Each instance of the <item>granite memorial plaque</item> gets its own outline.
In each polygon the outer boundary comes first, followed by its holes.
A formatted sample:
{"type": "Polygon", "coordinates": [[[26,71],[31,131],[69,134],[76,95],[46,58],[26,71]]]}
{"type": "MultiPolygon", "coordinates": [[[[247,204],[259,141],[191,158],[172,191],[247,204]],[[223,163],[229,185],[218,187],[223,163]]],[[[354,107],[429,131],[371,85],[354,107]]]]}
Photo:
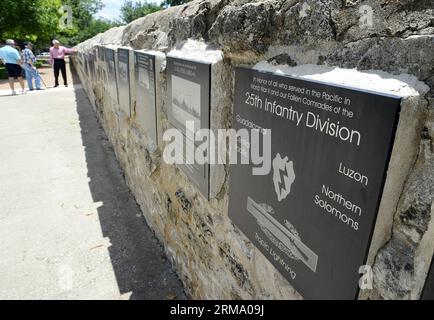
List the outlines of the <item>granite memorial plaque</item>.
{"type": "Polygon", "coordinates": [[[130,116],[130,109],[131,101],[130,90],[129,55],[129,49],[122,48],[118,48],[118,75],[119,81],[118,86],[119,104],[121,108],[125,113],[126,115],[130,116]]]}
{"type": "Polygon", "coordinates": [[[432,262],[431,261],[431,266],[427,276],[423,292],[421,298],[423,300],[434,300],[434,258],[432,262]]]}
{"type": "Polygon", "coordinates": [[[98,45],[97,48],[97,53],[98,59],[100,62],[104,62],[105,60],[104,47],[100,45],[98,45]]]}
{"type": "MultiPolygon", "coordinates": [[[[211,64],[176,58],[167,56],[167,75],[169,104],[168,111],[168,117],[172,126],[182,131],[187,140],[186,123],[189,121],[194,124],[194,131],[204,128],[209,129],[210,105],[210,98],[211,64]]],[[[183,171],[207,198],[209,197],[209,164],[202,165],[194,163],[188,163],[184,160],[185,164],[180,166],[183,171]]],[[[188,147],[191,143],[186,143],[184,147],[188,147]]],[[[192,144],[197,144],[193,140],[192,144]]],[[[191,135],[196,132],[190,132],[191,135]]]]}
{"type": "MultiPolygon", "coordinates": [[[[365,264],[380,202],[396,129],[400,107],[400,98],[286,76],[244,68],[236,68],[233,122],[233,129],[254,129],[259,132],[260,150],[264,150],[263,157],[267,156],[265,145],[270,145],[268,166],[264,173],[253,175],[253,164],[233,164],[230,169],[230,180],[229,217],[305,299],[356,299],[359,290],[360,268],[365,264]]],[[[240,146],[254,145],[253,141],[240,140],[240,146]]],[[[246,157],[241,146],[237,151],[246,157]]],[[[247,158],[253,149],[248,149],[247,158]]]]}
{"type": "Polygon", "coordinates": [[[156,104],[156,82],[155,67],[155,55],[149,54],[142,52],[135,52],[135,74],[136,96],[136,117],[140,125],[156,145],[157,143],[157,127],[156,104]]]}
{"type": "Polygon", "coordinates": [[[104,51],[102,46],[98,45],[95,50],[96,58],[96,67],[97,77],[98,81],[104,81],[104,67],[103,69],[104,63],[104,51]]]}
{"type": "Polygon", "coordinates": [[[88,59],[88,54],[85,54],[84,56],[84,60],[83,60],[85,68],[86,69],[84,69],[87,76],[89,77],[90,75],[90,71],[88,59]]]}
{"type": "Polygon", "coordinates": [[[88,60],[89,74],[91,78],[95,78],[96,77],[95,62],[95,55],[93,53],[89,53],[88,56],[88,60]]]}
{"type": "Polygon", "coordinates": [[[117,77],[117,73],[115,59],[115,50],[110,48],[105,48],[105,56],[107,75],[107,82],[108,80],[107,86],[109,90],[111,96],[114,100],[118,102],[118,92],[117,77]]]}

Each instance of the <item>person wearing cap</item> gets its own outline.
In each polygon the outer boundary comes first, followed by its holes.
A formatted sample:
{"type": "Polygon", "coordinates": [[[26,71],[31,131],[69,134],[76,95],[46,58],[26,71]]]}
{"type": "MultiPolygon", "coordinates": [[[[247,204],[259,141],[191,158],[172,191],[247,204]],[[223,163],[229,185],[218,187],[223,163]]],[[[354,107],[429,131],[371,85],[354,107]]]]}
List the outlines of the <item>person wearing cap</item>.
{"type": "Polygon", "coordinates": [[[42,90],[41,85],[41,78],[35,66],[36,61],[36,57],[34,55],[32,51],[33,45],[30,42],[26,43],[25,48],[22,53],[22,62],[23,62],[22,66],[25,71],[27,83],[30,91],[34,90],[33,83],[33,79],[35,79],[35,82],[36,90],[42,90]]]}
{"type": "Polygon", "coordinates": [[[15,43],[13,39],[8,39],[5,46],[0,49],[0,58],[3,62],[7,71],[8,76],[9,80],[9,85],[12,92],[12,95],[16,95],[14,84],[16,78],[19,82],[22,89],[21,93],[24,94],[25,92],[25,87],[24,82],[22,76],[22,70],[21,65],[22,63],[20,54],[15,47],[15,43]]]}
{"type": "Polygon", "coordinates": [[[59,71],[61,72],[64,83],[66,87],[68,86],[67,82],[66,67],[64,57],[65,59],[65,54],[73,53],[77,50],[67,48],[63,46],[62,47],[57,39],[52,41],[53,46],[50,49],[50,63],[54,70],[55,84],[54,88],[59,86],[58,79],[59,75],[59,71]]]}

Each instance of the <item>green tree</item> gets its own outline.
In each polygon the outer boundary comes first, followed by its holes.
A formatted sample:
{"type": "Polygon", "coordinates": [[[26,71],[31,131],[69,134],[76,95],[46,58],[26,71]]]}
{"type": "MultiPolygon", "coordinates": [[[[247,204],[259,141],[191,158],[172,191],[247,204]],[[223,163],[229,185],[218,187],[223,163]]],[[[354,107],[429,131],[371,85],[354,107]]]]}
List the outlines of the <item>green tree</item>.
{"type": "Polygon", "coordinates": [[[181,5],[191,1],[192,0],[164,0],[162,4],[162,6],[166,8],[169,7],[181,5]]]}
{"type": "Polygon", "coordinates": [[[3,40],[8,38],[12,38],[19,41],[31,41],[39,43],[46,42],[58,31],[60,15],[58,11],[61,4],[61,0],[22,0],[18,1],[12,0],[0,0],[0,38],[3,40]]]}
{"type": "Polygon", "coordinates": [[[121,8],[121,20],[125,23],[129,23],[141,17],[143,17],[151,13],[161,10],[162,6],[146,2],[138,1],[134,2],[130,0],[125,0],[121,8]]]}
{"type": "Polygon", "coordinates": [[[67,46],[74,46],[88,39],[93,37],[98,34],[106,31],[111,28],[120,25],[116,22],[104,19],[98,19],[92,18],[89,24],[85,28],[78,31],[74,28],[69,30],[64,30],[58,34],[56,38],[63,44],[67,46]]]}
{"type": "Polygon", "coordinates": [[[62,29],[59,33],[57,37],[61,43],[63,43],[68,46],[73,46],[90,38],[99,33],[104,32],[114,26],[118,26],[118,23],[108,20],[95,18],[94,15],[104,6],[101,0],[63,0],[63,5],[69,5],[72,9],[72,27],[68,29],[62,29]]]}
{"type": "Polygon", "coordinates": [[[71,7],[72,9],[73,21],[73,25],[79,30],[83,30],[90,26],[92,22],[94,15],[104,7],[102,0],[63,0],[62,3],[71,7]]]}

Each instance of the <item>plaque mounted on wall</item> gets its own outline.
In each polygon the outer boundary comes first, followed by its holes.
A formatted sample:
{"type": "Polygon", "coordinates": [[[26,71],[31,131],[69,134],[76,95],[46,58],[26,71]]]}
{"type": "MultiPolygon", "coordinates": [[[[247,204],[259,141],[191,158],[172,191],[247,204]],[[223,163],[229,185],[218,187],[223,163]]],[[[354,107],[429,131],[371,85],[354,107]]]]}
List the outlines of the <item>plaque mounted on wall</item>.
{"type": "Polygon", "coordinates": [[[241,155],[249,157],[251,152],[259,151],[264,160],[261,172],[253,175],[253,165],[233,164],[230,169],[229,217],[297,290],[305,299],[356,299],[359,290],[360,268],[365,264],[380,202],[394,139],[400,107],[400,98],[392,96],[322,83],[245,68],[236,68],[233,122],[233,129],[253,129],[258,133],[260,145],[252,141],[241,141],[241,145],[251,146],[241,155]]]}
{"type": "MultiPolygon", "coordinates": [[[[210,125],[210,92],[211,70],[211,63],[199,62],[167,56],[167,61],[168,105],[168,115],[169,121],[174,128],[178,129],[183,133],[185,142],[185,148],[189,146],[196,145],[195,141],[187,141],[187,136],[195,135],[186,125],[188,121],[191,125],[194,132],[203,128],[209,129],[210,125]]],[[[180,167],[184,172],[198,188],[202,194],[209,198],[209,164],[188,163],[187,160],[180,167]]],[[[184,160],[187,152],[185,149],[184,155],[184,160]]]]}
{"type": "Polygon", "coordinates": [[[104,48],[100,45],[98,45],[95,50],[96,56],[97,57],[96,64],[97,77],[98,81],[102,81],[103,82],[105,81],[104,72],[104,48]]]}
{"type": "Polygon", "coordinates": [[[112,97],[116,102],[120,101],[118,99],[118,86],[117,81],[116,58],[116,52],[114,49],[106,47],[104,51],[105,57],[106,66],[107,74],[107,86],[109,90],[111,98],[112,97]]]}
{"type": "Polygon", "coordinates": [[[88,59],[89,75],[92,79],[96,77],[95,62],[95,55],[93,53],[89,53],[87,56],[88,59]]]}
{"type": "Polygon", "coordinates": [[[136,96],[136,107],[135,111],[137,120],[142,129],[146,132],[147,136],[156,144],[158,144],[157,137],[157,125],[156,102],[156,90],[155,59],[155,55],[143,52],[135,51],[134,55],[135,57],[135,74],[136,96]]]}
{"type": "Polygon", "coordinates": [[[431,264],[426,280],[423,292],[421,298],[423,300],[434,300],[434,259],[433,257],[431,264]]]}
{"type": "Polygon", "coordinates": [[[105,60],[104,47],[100,45],[98,45],[96,50],[97,52],[97,54],[99,62],[104,62],[105,60]]]}
{"type": "Polygon", "coordinates": [[[129,49],[123,48],[118,48],[118,75],[119,81],[118,86],[119,104],[121,109],[127,116],[131,115],[130,107],[131,103],[130,86],[129,57],[129,49]]]}
{"type": "Polygon", "coordinates": [[[85,71],[88,78],[90,77],[90,68],[89,59],[89,55],[87,52],[85,55],[85,71]]]}

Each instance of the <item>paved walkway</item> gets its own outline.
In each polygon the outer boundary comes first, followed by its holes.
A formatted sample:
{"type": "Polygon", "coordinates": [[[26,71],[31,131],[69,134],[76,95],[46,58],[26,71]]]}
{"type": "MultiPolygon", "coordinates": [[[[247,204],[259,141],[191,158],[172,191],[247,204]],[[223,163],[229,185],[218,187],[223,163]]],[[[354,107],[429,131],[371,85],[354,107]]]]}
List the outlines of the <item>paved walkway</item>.
{"type": "Polygon", "coordinates": [[[53,89],[16,96],[2,96],[10,91],[0,93],[0,299],[185,299],[179,279],[172,271],[162,249],[141,216],[140,211],[124,181],[110,145],[96,119],[82,88],[77,83],[74,87],[53,89]]]}

